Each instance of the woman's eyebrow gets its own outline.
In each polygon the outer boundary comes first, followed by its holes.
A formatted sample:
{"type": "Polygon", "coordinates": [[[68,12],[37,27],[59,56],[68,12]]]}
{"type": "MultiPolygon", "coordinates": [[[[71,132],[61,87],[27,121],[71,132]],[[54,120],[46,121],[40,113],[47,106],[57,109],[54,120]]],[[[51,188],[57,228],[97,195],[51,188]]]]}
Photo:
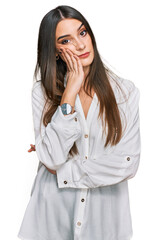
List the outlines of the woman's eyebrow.
{"type": "MultiPolygon", "coordinates": [[[[66,34],[68,35],[65,35],[58,37],[57,41],[62,38],[69,36],[70,36],[70,34],[66,34]]],[[[83,23],[82,23],[77,30],[78,32],[82,26],[85,24],[83,23]]]]}

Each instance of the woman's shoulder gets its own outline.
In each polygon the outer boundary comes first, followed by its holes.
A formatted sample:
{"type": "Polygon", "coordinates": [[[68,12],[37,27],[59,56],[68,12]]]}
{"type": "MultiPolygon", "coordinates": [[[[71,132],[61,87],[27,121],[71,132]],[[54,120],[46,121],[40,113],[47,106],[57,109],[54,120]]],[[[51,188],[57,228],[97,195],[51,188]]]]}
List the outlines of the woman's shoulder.
{"type": "Polygon", "coordinates": [[[46,98],[44,88],[42,84],[42,81],[40,80],[33,82],[32,91],[32,97],[33,101],[35,100],[39,100],[43,102],[44,100],[45,102],[46,98]]]}
{"type": "Polygon", "coordinates": [[[140,93],[139,89],[132,80],[122,77],[119,76],[115,74],[111,73],[110,73],[108,78],[114,93],[117,100],[124,100],[122,99],[126,97],[126,100],[130,96],[134,94],[136,95],[136,94],[140,95],[140,93]]]}
{"type": "Polygon", "coordinates": [[[42,84],[41,80],[37,80],[39,81],[34,81],[32,87],[32,92],[37,92],[37,93],[42,91],[42,84]]]}

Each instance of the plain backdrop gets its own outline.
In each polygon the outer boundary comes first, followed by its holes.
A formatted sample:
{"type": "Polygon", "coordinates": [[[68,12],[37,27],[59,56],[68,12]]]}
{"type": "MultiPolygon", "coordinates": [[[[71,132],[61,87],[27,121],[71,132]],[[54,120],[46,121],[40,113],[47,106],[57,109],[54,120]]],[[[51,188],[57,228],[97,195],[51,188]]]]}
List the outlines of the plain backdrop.
{"type": "Polygon", "coordinates": [[[18,240],[17,236],[23,216],[30,198],[30,192],[37,171],[38,159],[35,152],[27,153],[31,143],[34,143],[34,138],[32,114],[31,101],[31,91],[33,80],[33,74],[36,62],[38,33],[41,20],[47,12],[59,5],[69,5],[80,11],[87,19],[95,35],[98,49],[104,61],[108,63],[118,74],[134,82],[140,91],[140,117],[141,141],[141,157],[139,169],[135,177],[129,180],[129,188],[130,200],[133,228],[133,240],[142,240],[159,239],[158,225],[159,205],[159,196],[158,192],[159,178],[159,143],[158,139],[159,131],[159,76],[158,72],[159,56],[159,10],[158,1],[152,0],[123,0],[87,1],[83,0],[77,1],[71,0],[67,1],[51,0],[43,1],[39,0],[29,1],[6,1],[1,2],[0,11],[0,64],[1,69],[0,74],[1,78],[0,83],[0,104],[1,118],[0,129],[1,151],[0,159],[1,163],[0,180],[0,239],[7,240],[18,240]]]}

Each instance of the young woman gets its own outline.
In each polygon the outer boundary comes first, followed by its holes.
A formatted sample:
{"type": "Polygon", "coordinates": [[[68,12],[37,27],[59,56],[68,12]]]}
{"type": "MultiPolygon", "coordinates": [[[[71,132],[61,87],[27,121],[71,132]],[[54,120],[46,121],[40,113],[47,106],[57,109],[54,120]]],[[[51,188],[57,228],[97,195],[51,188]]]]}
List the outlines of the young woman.
{"type": "Polygon", "coordinates": [[[27,240],[129,240],[133,234],[129,199],[128,184],[127,180],[134,177],[138,169],[140,158],[139,100],[140,96],[139,90],[132,81],[119,77],[104,65],[99,54],[94,36],[89,24],[79,11],[69,6],[62,5],[48,12],[42,20],[39,31],[37,64],[35,70],[35,78],[40,72],[40,80],[33,83],[32,94],[32,104],[35,139],[35,145],[31,145],[29,152],[36,150],[39,163],[37,173],[32,187],[30,199],[18,234],[19,238],[27,240]]]}

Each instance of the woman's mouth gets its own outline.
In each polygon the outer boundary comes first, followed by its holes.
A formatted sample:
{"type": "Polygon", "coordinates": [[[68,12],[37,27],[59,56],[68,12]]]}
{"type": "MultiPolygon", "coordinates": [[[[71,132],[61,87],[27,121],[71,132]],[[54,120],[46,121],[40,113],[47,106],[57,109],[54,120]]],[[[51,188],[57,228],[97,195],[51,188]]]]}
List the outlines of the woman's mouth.
{"type": "Polygon", "coordinates": [[[83,54],[78,56],[78,57],[83,58],[84,58],[88,57],[90,53],[88,52],[87,52],[83,54]]]}

